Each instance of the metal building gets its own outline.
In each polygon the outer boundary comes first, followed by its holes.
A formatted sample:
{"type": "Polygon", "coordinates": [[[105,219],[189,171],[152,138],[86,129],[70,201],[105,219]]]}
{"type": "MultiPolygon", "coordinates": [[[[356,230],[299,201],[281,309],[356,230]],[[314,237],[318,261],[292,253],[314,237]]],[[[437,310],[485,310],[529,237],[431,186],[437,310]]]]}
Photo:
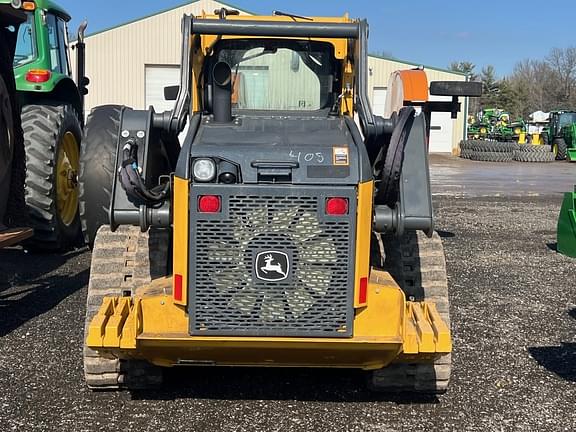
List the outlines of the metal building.
{"type": "MultiPolygon", "coordinates": [[[[152,105],[158,111],[172,109],[173,102],[164,100],[163,88],[167,86],[178,84],[181,42],[181,19],[184,14],[202,15],[223,7],[239,10],[243,14],[251,14],[235,6],[211,0],[195,0],[178,7],[163,11],[89,35],[86,39],[86,69],[91,81],[89,94],[86,99],[87,110],[99,105],[110,104],[126,105],[138,109],[145,109],[152,105]]],[[[383,110],[389,76],[394,70],[414,68],[417,64],[394,59],[372,56],[369,60],[369,92],[374,112],[380,115],[383,110]]],[[[452,152],[465,133],[466,112],[461,112],[456,120],[452,120],[449,113],[434,113],[432,117],[430,147],[431,152],[452,152]]],[[[437,68],[425,67],[429,80],[466,80],[464,75],[437,68]]]]}

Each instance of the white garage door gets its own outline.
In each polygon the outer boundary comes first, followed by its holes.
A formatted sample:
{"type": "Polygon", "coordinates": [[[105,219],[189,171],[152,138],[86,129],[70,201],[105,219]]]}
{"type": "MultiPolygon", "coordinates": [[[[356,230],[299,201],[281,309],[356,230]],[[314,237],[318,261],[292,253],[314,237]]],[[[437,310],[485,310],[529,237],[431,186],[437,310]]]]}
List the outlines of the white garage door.
{"type": "Polygon", "coordinates": [[[373,90],[372,108],[375,115],[384,116],[385,105],[387,92],[387,87],[374,87],[373,90]]]}
{"type": "MultiPolygon", "coordinates": [[[[431,115],[430,140],[430,144],[429,151],[435,153],[451,153],[452,151],[453,129],[455,120],[451,119],[451,113],[439,112],[433,112],[431,115]]],[[[436,101],[451,101],[451,97],[431,96],[429,100],[436,101]]]]}
{"type": "Polygon", "coordinates": [[[164,87],[176,85],[179,85],[180,77],[180,71],[179,66],[170,66],[166,65],[162,66],[149,66],[147,65],[145,69],[145,106],[146,110],[149,106],[153,106],[156,112],[163,112],[173,109],[174,105],[174,101],[166,101],[164,98],[164,87]]]}
{"type": "MultiPolygon", "coordinates": [[[[156,112],[160,113],[174,109],[175,101],[167,101],[164,97],[164,88],[168,86],[180,85],[180,67],[175,65],[149,66],[145,66],[145,106],[147,110],[149,106],[153,106],[156,112]]],[[[181,145],[186,136],[188,128],[188,123],[179,137],[181,145]]]]}

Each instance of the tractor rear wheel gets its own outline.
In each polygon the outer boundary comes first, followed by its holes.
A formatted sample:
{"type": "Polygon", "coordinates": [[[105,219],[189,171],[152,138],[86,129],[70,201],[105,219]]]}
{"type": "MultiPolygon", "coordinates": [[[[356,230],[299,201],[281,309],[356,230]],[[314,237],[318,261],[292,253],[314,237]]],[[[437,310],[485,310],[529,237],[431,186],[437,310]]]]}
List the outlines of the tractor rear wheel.
{"type": "Polygon", "coordinates": [[[123,107],[114,105],[96,107],[90,114],[87,121],[80,162],[80,215],[85,242],[92,248],[98,230],[101,226],[109,224],[109,212],[112,186],[115,172],[117,144],[120,131],[120,124],[123,107]]]}
{"type": "MultiPolygon", "coordinates": [[[[444,321],[450,326],[449,301],[445,256],[441,239],[436,232],[431,239],[421,232],[408,232],[400,238],[390,235],[383,236],[383,241],[385,252],[385,270],[391,274],[404,292],[408,301],[430,301],[435,303],[439,313],[444,321]]],[[[440,394],[446,391],[450,379],[451,369],[451,355],[445,355],[433,362],[423,363],[394,363],[384,368],[371,373],[369,385],[374,391],[440,394]]]]}
{"type": "Polygon", "coordinates": [[[57,250],[73,245],[79,240],[80,224],[78,209],[78,179],[80,144],[82,135],[80,123],[77,113],[71,105],[60,105],[56,102],[52,104],[23,106],[22,121],[26,158],[26,203],[31,226],[36,234],[28,243],[29,248],[37,250],[57,250]]]}
{"type": "Polygon", "coordinates": [[[12,171],[12,162],[14,150],[14,137],[15,139],[11,101],[9,92],[1,75],[0,77],[0,229],[2,228],[4,220],[5,211],[10,193],[10,183],[12,171]]]}
{"type": "MultiPolygon", "coordinates": [[[[85,333],[86,338],[89,324],[100,308],[104,297],[109,296],[132,296],[137,287],[148,284],[151,280],[168,275],[168,259],[169,235],[167,231],[153,230],[142,233],[139,227],[121,227],[115,232],[111,232],[108,226],[102,226],[96,234],[92,256],[91,269],[86,306],[85,333]]],[[[103,390],[126,389],[132,390],[158,387],[162,382],[162,369],[145,361],[112,359],[106,358],[96,351],[84,345],[84,370],[86,383],[92,390],[103,390]]]]}
{"type": "Polygon", "coordinates": [[[558,138],[553,141],[552,148],[556,160],[565,160],[567,156],[567,145],[564,139],[562,138],[558,138]]]}

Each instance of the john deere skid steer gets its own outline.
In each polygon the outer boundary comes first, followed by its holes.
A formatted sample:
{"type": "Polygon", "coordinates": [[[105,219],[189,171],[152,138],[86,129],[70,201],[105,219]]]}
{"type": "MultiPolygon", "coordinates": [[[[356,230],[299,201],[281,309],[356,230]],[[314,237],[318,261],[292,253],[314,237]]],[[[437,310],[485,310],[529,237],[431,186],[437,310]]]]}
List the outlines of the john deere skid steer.
{"type": "MultiPolygon", "coordinates": [[[[91,185],[84,199],[96,208],[109,208],[108,223],[95,236],[87,305],[84,360],[86,381],[91,389],[139,388],[161,383],[162,367],[205,365],[231,366],[360,368],[369,371],[374,390],[445,392],[450,376],[451,337],[445,260],[441,240],[434,230],[427,152],[428,120],[432,111],[459,112],[458,96],[480,94],[477,83],[427,82],[425,70],[397,71],[390,83],[389,119],[373,115],[367,96],[367,22],[346,18],[306,18],[280,13],[263,17],[244,17],[222,8],[215,16],[184,17],[180,87],[164,89],[167,99],[176,99],[173,111],[161,113],[114,107],[99,107],[91,114],[84,143],[87,165],[99,153],[99,163],[109,164],[96,187],[92,176],[79,179],[91,185]],[[429,93],[453,97],[450,102],[428,102],[429,93]],[[188,120],[188,132],[181,146],[177,138],[188,120]]],[[[86,223],[96,226],[99,214],[88,211],[86,223]]]]}

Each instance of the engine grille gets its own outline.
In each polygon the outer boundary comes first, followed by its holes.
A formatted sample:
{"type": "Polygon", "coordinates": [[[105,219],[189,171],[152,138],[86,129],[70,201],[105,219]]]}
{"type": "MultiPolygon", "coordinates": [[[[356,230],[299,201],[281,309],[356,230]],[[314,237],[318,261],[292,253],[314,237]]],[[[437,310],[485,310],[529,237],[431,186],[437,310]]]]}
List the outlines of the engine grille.
{"type": "MultiPolygon", "coordinates": [[[[350,216],[328,217],[324,215],[324,205],[327,193],[315,189],[298,187],[298,196],[292,196],[290,188],[276,187],[247,188],[236,187],[241,193],[222,195],[224,205],[222,214],[208,216],[192,211],[190,303],[190,332],[194,335],[348,337],[352,335],[355,219],[355,194],[353,188],[329,188],[330,196],[342,196],[350,198],[350,216]]],[[[195,186],[195,196],[203,194],[195,186]]],[[[216,193],[213,186],[208,193],[216,193]]]]}

